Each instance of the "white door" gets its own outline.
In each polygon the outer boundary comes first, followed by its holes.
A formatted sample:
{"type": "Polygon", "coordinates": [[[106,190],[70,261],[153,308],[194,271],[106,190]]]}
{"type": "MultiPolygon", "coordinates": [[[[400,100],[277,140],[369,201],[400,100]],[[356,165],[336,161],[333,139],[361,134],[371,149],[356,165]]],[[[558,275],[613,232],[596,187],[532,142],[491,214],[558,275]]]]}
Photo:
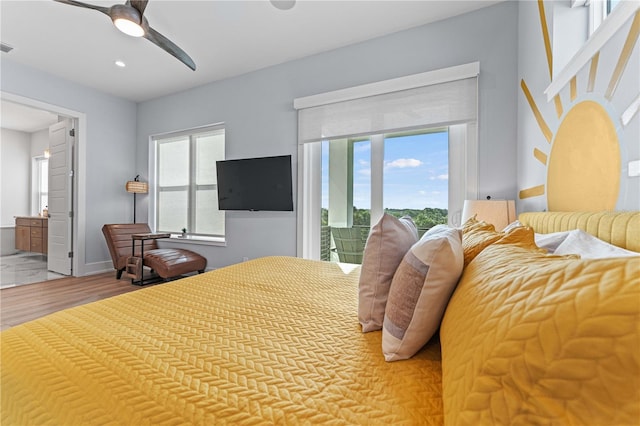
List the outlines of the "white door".
{"type": "Polygon", "coordinates": [[[49,147],[50,153],[49,164],[48,211],[49,215],[48,224],[48,270],[65,275],[72,275],[72,192],[73,166],[72,162],[73,154],[73,137],[71,136],[72,124],[71,120],[64,120],[49,127],[49,147]]]}

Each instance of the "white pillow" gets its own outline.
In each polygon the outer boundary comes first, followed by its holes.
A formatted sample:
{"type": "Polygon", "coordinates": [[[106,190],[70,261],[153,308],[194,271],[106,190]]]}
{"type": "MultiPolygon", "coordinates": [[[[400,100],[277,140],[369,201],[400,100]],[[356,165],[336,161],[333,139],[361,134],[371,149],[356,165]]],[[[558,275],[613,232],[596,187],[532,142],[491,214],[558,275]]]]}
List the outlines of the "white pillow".
{"type": "Polygon", "coordinates": [[[581,230],[573,230],[555,250],[554,254],[558,255],[573,254],[578,254],[584,259],[593,259],[619,257],[640,256],[640,253],[627,250],[613,245],[599,239],[581,230]]]}
{"type": "Polygon", "coordinates": [[[464,260],[461,229],[450,228],[445,225],[439,225],[430,229],[406,254],[397,269],[390,288],[384,316],[382,339],[382,349],[386,361],[396,361],[410,358],[424,346],[438,329],[448,302],[462,272],[464,260]]]}
{"type": "Polygon", "coordinates": [[[535,234],[534,236],[536,245],[541,248],[547,249],[548,253],[551,254],[555,253],[557,248],[567,237],[571,231],[562,231],[558,232],[544,234],[535,234]]]}
{"type": "Polygon", "coordinates": [[[520,220],[514,220],[516,221],[512,222],[505,227],[502,231],[504,233],[506,233],[515,228],[524,226],[518,221],[520,220]]]}

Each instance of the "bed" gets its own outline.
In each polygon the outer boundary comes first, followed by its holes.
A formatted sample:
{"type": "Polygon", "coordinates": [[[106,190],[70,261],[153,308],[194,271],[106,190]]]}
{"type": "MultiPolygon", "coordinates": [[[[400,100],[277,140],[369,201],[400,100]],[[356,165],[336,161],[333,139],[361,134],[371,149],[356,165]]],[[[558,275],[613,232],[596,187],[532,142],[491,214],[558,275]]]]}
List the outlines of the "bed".
{"type": "MultiPolygon", "coordinates": [[[[524,414],[511,401],[520,384],[485,375],[503,366],[490,357],[499,344],[503,328],[487,328],[487,324],[516,323],[530,312],[511,309],[496,319],[497,306],[488,311],[499,285],[504,285],[516,300],[517,293],[503,268],[512,268],[510,273],[523,274],[527,264],[504,260],[502,266],[488,253],[492,250],[508,250],[503,259],[525,250],[507,236],[482,250],[472,249],[476,258],[466,267],[445,314],[442,329],[416,355],[407,360],[386,363],[381,350],[381,331],[363,333],[358,322],[358,281],[361,267],[285,257],[266,257],[66,310],[1,332],[0,337],[1,425],[52,424],[400,424],[412,425],[553,422],[580,421],[569,406],[560,407],[555,400],[542,396],[539,404],[527,405],[524,414]],[[478,340],[477,330],[483,331],[484,340],[478,340]],[[492,278],[492,267],[500,272],[492,278]]],[[[632,258],[612,262],[627,272],[631,290],[619,318],[629,324],[618,347],[625,365],[609,375],[615,379],[628,375],[622,407],[603,403],[605,415],[617,409],[619,421],[640,416],[640,380],[640,355],[630,349],[639,347],[640,281],[633,275],[640,263],[632,258]]],[[[540,262],[551,261],[558,268],[592,265],[573,256],[552,256],[536,252],[540,262]]],[[[629,220],[617,221],[612,233],[630,235],[627,247],[637,243],[638,234],[626,233],[640,218],[636,211],[629,220]]],[[[543,355],[536,368],[547,367],[543,355]]],[[[569,220],[560,228],[577,226],[569,220]]],[[[540,213],[522,220],[538,220],[540,213]]],[[[523,345],[517,355],[528,353],[523,345]]]]}
{"type": "Polygon", "coordinates": [[[356,315],[359,268],[295,258],[266,257],[71,309],[3,331],[1,345],[2,425],[53,424],[362,424],[367,423],[442,424],[441,375],[439,344],[433,341],[412,360],[400,364],[386,363],[380,350],[381,333],[362,333],[356,315]]]}

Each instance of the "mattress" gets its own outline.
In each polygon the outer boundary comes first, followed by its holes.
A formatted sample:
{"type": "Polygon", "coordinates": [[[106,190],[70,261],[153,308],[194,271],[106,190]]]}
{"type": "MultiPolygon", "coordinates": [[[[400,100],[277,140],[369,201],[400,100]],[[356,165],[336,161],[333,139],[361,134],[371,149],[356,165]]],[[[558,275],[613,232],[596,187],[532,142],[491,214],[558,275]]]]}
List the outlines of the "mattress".
{"type": "Polygon", "coordinates": [[[357,318],[357,288],[359,269],[346,270],[338,264],[284,257],[267,257],[66,310],[1,332],[1,425],[36,424],[363,424],[443,424],[440,347],[438,340],[430,342],[413,359],[397,363],[386,363],[381,352],[381,332],[362,333],[357,318]]]}

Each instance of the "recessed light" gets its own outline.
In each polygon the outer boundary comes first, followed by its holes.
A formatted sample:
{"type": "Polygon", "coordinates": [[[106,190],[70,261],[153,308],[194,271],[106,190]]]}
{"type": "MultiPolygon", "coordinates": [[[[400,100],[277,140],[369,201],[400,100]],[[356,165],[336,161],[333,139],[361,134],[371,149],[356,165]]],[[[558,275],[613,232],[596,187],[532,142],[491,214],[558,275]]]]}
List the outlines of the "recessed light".
{"type": "Polygon", "coordinates": [[[115,63],[115,65],[122,68],[126,67],[126,65],[123,61],[119,60],[116,60],[115,63]]]}
{"type": "Polygon", "coordinates": [[[288,10],[294,7],[294,6],[296,2],[295,0],[270,0],[271,4],[278,9],[283,10],[288,10]]]}

